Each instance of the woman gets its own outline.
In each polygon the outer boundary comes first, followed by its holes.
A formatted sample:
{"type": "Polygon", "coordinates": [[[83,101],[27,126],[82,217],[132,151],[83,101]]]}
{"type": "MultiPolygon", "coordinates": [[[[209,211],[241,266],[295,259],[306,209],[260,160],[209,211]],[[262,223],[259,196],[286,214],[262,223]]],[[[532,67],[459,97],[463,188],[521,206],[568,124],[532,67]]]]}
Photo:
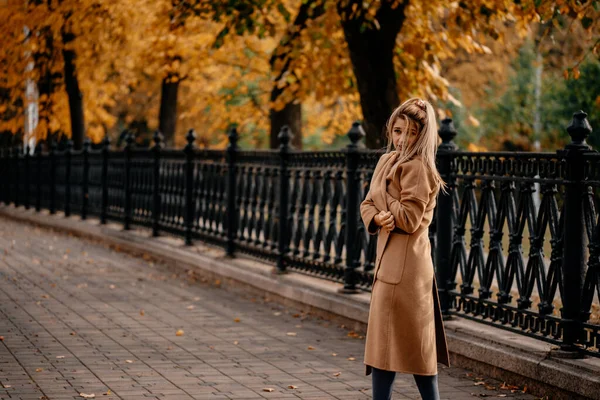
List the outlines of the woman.
{"type": "Polygon", "coordinates": [[[377,252],[365,351],[365,362],[368,376],[372,371],[373,400],[391,400],[392,387],[396,372],[413,374],[422,398],[428,400],[439,399],[437,383],[437,362],[450,366],[436,285],[428,235],[428,228],[432,219],[438,191],[444,184],[435,166],[435,156],[437,148],[437,131],[435,114],[432,105],[420,99],[410,99],[398,107],[389,118],[387,126],[388,152],[381,157],[374,171],[369,192],[361,205],[361,217],[370,234],[378,234],[377,252]]]}

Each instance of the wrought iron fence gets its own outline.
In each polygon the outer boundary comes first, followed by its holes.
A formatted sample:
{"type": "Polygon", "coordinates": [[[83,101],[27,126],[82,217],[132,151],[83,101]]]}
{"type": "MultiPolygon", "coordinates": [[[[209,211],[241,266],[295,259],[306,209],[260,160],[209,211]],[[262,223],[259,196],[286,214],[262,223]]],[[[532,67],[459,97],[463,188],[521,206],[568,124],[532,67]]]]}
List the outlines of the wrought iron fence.
{"type": "MultiPolygon", "coordinates": [[[[291,133],[285,127],[280,134],[280,150],[247,151],[237,148],[237,131],[229,132],[230,145],[226,151],[196,149],[193,130],[188,133],[184,150],[164,149],[158,132],[151,149],[137,149],[130,134],[124,150],[112,150],[106,138],[100,150],[91,150],[89,140],[80,151],[69,146],[60,152],[53,144],[46,153],[38,145],[33,155],[26,149],[3,150],[0,154],[0,202],[77,215],[124,223],[125,230],[137,225],[152,229],[152,235],[169,234],[180,236],[189,244],[198,239],[225,247],[227,254],[244,253],[272,263],[280,274],[290,269],[343,283],[342,293],[353,293],[370,288],[373,277],[376,237],[368,235],[359,217],[358,206],[367,193],[374,167],[382,152],[361,149],[362,128],[356,122],[348,134],[351,143],[342,151],[299,152],[289,148],[291,133]]],[[[568,129],[573,143],[555,153],[475,153],[458,151],[452,141],[456,133],[450,119],[442,120],[437,165],[448,186],[446,192],[439,195],[436,214],[429,233],[443,313],[449,318],[459,316],[554,343],[566,354],[600,355],[600,215],[596,211],[600,181],[600,154],[590,151],[584,141],[591,131],[584,112],[576,113],[568,129]]]]}

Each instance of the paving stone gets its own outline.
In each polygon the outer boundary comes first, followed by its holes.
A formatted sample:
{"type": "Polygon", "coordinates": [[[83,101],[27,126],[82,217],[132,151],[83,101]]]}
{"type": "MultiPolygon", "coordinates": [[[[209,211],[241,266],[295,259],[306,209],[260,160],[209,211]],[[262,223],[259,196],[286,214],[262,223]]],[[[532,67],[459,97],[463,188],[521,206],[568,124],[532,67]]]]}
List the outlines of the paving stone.
{"type": "MultiPolygon", "coordinates": [[[[0,335],[5,338],[0,344],[0,399],[39,399],[44,396],[51,400],[80,399],[79,393],[94,393],[96,398],[136,400],[161,399],[371,399],[370,377],[365,376],[362,361],[364,339],[348,338],[348,331],[329,322],[310,317],[300,310],[289,309],[260,298],[229,292],[172,271],[169,266],[150,262],[114,251],[103,246],[62,234],[0,219],[0,335]]],[[[441,399],[471,399],[482,394],[492,396],[502,393],[514,399],[534,399],[530,396],[499,389],[501,383],[458,368],[440,368],[441,399]],[[487,385],[476,386],[477,378],[483,378],[487,385]]],[[[411,375],[397,375],[394,399],[420,398],[411,375]]]]}

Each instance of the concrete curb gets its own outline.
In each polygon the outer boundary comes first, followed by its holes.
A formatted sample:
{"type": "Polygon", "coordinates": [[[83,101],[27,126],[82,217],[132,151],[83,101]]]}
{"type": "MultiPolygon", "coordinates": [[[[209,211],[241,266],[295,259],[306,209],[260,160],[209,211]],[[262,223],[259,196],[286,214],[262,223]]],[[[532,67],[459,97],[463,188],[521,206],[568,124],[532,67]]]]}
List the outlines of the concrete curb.
{"type": "MultiPolygon", "coordinates": [[[[131,254],[153,258],[165,263],[171,268],[183,269],[191,273],[214,280],[218,280],[229,289],[265,295],[281,303],[304,309],[314,314],[332,319],[356,331],[365,331],[368,318],[370,294],[345,295],[338,293],[339,284],[293,272],[281,275],[275,274],[272,266],[245,257],[228,258],[222,249],[198,243],[193,246],[185,246],[182,240],[166,236],[153,239],[145,228],[125,231],[117,224],[100,225],[97,220],[82,221],[77,217],[66,218],[60,214],[55,215],[2,205],[0,209],[0,216],[32,224],[100,242],[131,254]]],[[[448,342],[452,363],[498,379],[527,387],[529,392],[552,399],[600,399],[600,358],[591,357],[577,360],[551,358],[550,353],[553,346],[544,342],[465,319],[445,321],[448,342]]]]}

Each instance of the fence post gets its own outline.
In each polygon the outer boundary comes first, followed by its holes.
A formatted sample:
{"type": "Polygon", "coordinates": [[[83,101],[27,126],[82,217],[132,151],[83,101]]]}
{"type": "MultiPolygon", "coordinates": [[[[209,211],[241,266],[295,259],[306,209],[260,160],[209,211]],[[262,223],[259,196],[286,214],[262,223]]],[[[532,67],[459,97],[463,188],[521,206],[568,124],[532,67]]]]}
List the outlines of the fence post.
{"type": "Polygon", "coordinates": [[[90,168],[89,161],[89,156],[91,141],[89,137],[85,137],[83,144],[82,154],[83,160],[83,166],[82,189],[82,198],[81,215],[81,219],[84,220],[87,218],[87,215],[89,203],[89,172],[90,168]]]}
{"type": "Polygon", "coordinates": [[[71,213],[71,181],[70,183],[71,175],[71,163],[73,147],[73,141],[68,139],[67,143],[67,147],[65,153],[65,184],[64,211],[65,217],[69,217],[71,213]]]}
{"type": "Polygon", "coordinates": [[[50,160],[50,205],[49,210],[50,214],[56,214],[56,185],[55,187],[56,179],[56,154],[57,144],[53,139],[50,144],[49,158],[50,160]]]}
{"type": "Polygon", "coordinates": [[[279,190],[278,201],[279,224],[278,231],[278,258],[276,272],[282,274],[286,272],[286,266],[285,257],[288,252],[290,239],[289,234],[288,220],[289,200],[289,185],[290,177],[288,169],[288,161],[290,149],[289,144],[293,135],[287,125],[282,127],[278,137],[280,144],[279,150],[280,160],[279,190]]]}
{"type": "Polygon", "coordinates": [[[156,238],[159,234],[159,229],[161,205],[160,188],[160,154],[162,146],[163,137],[159,130],[156,130],[153,136],[154,145],[152,149],[154,158],[153,171],[153,200],[152,223],[152,235],[156,238]]]}
{"type": "Polygon", "coordinates": [[[35,148],[36,162],[37,167],[36,180],[36,192],[35,209],[38,213],[41,209],[42,188],[42,147],[41,143],[38,143],[35,148]]]}
{"type": "Polygon", "coordinates": [[[583,203],[586,189],[584,182],[585,174],[585,164],[584,153],[589,152],[590,149],[585,140],[592,130],[584,111],[575,112],[567,130],[573,141],[566,145],[564,150],[558,152],[559,157],[564,157],[566,161],[565,180],[565,193],[563,209],[564,215],[564,222],[563,241],[564,247],[562,264],[561,268],[563,285],[561,316],[561,324],[563,328],[563,340],[561,346],[561,351],[570,353],[572,357],[581,356],[577,344],[582,336],[583,329],[580,312],[585,271],[586,247],[587,242],[584,209],[583,203]]]}
{"type": "Polygon", "coordinates": [[[30,209],[30,183],[31,185],[30,178],[30,148],[28,144],[24,148],[25,152],[24,157],[25,170],[24,189],[24,205],[25,209],[30,209]]]}
{"type": "Polygon", "coordinates": [[[234,256],[235,246],[235,240],[237,233],[239,212],[236,207],[236,173],[235,166],[237,149],[238,151],[237,143],[239,136],[235,126],[230,129],[228,134],[229,142],[226,155],[228,164],[227,173],[227,239],[226,252],[227,256],[232,257],[234,256]]]}
{"type": "Polygon", "coordinates": [[[440,191],[437,201],[436,214],[436,236],[435,269],[441,311],[444,319],[450,319],[450,315],[449,311],[452,305],[452,299],[450,294],[450,290],[454,289],[455,284],[452,283],[451,270],[451,259],[454,225],[452,217],[454,212],[453,195],[455,188],[455,183],[451,175],[453,153],[458,149],[453,140],[457,133],[451,118],[445,118],[441,122],[438,134],[441,137],[442,141],[438,148],[436,160],[438,170],[442,178],[447,185],[446,192],[440,191]]]}
{"type": "Polygon", "coordinates": [[[347,135],[351,143],[347,146],[346,153],[346,174],[347,178],[346,197],[346,233],[345,237],[346,257],[346,266],[344,272],[344,287],[339,290],[340,293],[349,294],[353,294],[361,292],[356,288],[357,281],[356,270],[360,265],[357,236],[357,232],[359,219],[360,188],[359,183],[359,177],[357,172],[360,153],[361,141],[365,136],[364,130],[359,122],[354,122],[347,135]]]}
{"type": "Polygon", "coordinates": [[[184,149],[185,157],[186,155],[185,180],[185,245],[192,245],[192,234],[195,210],[193,193],[194,185],[194,163],[193,163],[195,154],[194,147],[194,143],[196,139],[196,135],[193,129],[190,129],[186,136],[187,143],[184,149]]]}
{"type": "Polygon", "coordinates": [[[101,193],[102,191],[101,199],[100,222],[102,224],[106,224],[107,219],[108,197],[108,167],[110,144],[110,140],[107,134],[103,139],[102,146],[102,158],[101,181],[101,193]]]}
{"type": "Polygon", "coordinates": [[[19,165],[19,161],[21,154],[21,147],[17,145],[13,147],[14,162],[13,163],[15,180],[14,187],[14,204],[15,208],[19,207],[21,203],[20,196],[21,198],[20,187],[21,177],[19,165]]]}
{"type": "Polygon", "coordinates": [[[130,131],[126,136],[126,145],[124,149],[125,174],[124,177],[124,193],[125,197],[124,208],[124,229],[129,230],[131,225],[132,209],[131,205],[132,201],[131,184],[131,159],[134,140],[134,136],[130,131]]]}

